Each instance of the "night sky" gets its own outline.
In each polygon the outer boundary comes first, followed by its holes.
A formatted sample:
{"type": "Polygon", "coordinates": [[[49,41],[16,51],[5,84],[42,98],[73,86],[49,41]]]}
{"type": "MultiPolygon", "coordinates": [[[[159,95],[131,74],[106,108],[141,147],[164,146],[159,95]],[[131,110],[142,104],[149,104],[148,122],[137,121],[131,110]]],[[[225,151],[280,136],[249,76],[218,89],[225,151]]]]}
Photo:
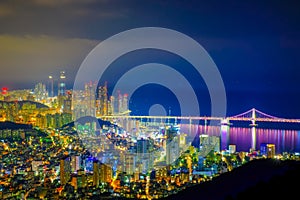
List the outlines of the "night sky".
{"type": "MultiPolygon", "coordinates": [[[[149,26],[169,28],[185,34],[192,38],[202,45],[212,58],[219,70],[225,85],[227,100],[227,115],[233,115],[241,113],[254,107],[266,113],[280,117],[291,118],[300,118],[300,11],[300,3],[296,1],[246,1],[236,0],[220,1],[179,1],[175,0],[165,1],[131,0],[127,1],[117,0],[2,0],[0,4],[0,88],[5,86],[12,89],[32,88],[38,82],[47,80],[49,75],[58,78],[60,70],[66,70],[67,86],[71,88],[78,69],[86,56],[100,42],[118,33],[129,29],[149,26]]],[[[155,85],[139,88],[132,97],[131,108],[138,114],[143,114],[142,107],[148,108],[153,104],[160,103],[167,107],[174,107],[173,111],[176,115],[176,100],[170,101],[170,106],[161,98],[173,99],[174,95],[166,88],[155,85]],[[157,95],[154,91],[161,91],[162,96],[157,95]]],[[[168,55],[164,52],[154,51],[133,52],[133,54],[116,61],[115,66],[132,66],[134,62],[140,64],[155,61],[174,66],[188,64],[173,55],[168,55]]],[[[210,115],[210,103],[208,91],[200,77],[198,86],[194,88],[199,99],[202,115],[210,115]]],[[[118,75],[114,74],[108,82],[110,89],[118,75]]],[[[197,81],[193,76],[191,82],[197,81]]]]}

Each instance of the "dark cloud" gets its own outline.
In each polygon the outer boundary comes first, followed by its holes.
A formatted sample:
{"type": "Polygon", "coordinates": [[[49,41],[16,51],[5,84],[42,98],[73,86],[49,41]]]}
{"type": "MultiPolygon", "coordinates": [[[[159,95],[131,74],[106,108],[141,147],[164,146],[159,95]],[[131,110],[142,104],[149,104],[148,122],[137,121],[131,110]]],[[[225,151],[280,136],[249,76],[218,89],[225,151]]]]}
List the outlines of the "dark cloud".
{"type": "MultiPolygon", "coordinates": [[[[295,116],[299,116],[300,108],[296,100],[300,98],[299,86],[300,64],[299,58],[300,46],[300,22],[299,1],[288,0],[284,1],[275,0],[271,1],[239,1],[235,0],[221,1],[214,0],[208,1],[202,1],[192,0],[188,1],[172,0],[166,1],[134,0],[28,0],[1,0],[0,5],[0,84],[32,82],[42,80],[51,73],[56,73],[64,67],[70,79],[75,76],[76,71],[87,54],[98,42],[122,31],[138,27],[155,26],[173,29],[186,34],[201,43],[216,63],[222,75],[228,94],[236,94],[229,97],[231,108],[251,104],[250,107],[254,107],[262,102],[272,102],[272,109],[285,105],[286,114],[292,109],[295,116]],[[262,98],[257,94],[266,94],[273,93],[262,98]],[[285,99],[291,99],[291,104],[287,104],[285,99]]],[[[244,111],[249,108],[237,108],[244,111]]],[[[271,104],[265,103],[266,108],[271,104]]]]}
{"type": "Polygon", "coordinates": [[[87,1],[77,0],[73,1],[69,0],[61,0],[63,1],[55,0],[54,1],[48,0],[30,0],[26,1],[16,0],[10,1],[0,1],[0,22],[1,26],[0,33],[4,34],[25,35],[54,35],[59,36],[82,37],[88,37],[84,34],[90,25],[90,22],[97,21],[104,21],[114,19],[118,19],[126,16],[122,10],[123,9],[117,10],[111,8],[115,1],[97,0],[85,0],[87,1]]]}

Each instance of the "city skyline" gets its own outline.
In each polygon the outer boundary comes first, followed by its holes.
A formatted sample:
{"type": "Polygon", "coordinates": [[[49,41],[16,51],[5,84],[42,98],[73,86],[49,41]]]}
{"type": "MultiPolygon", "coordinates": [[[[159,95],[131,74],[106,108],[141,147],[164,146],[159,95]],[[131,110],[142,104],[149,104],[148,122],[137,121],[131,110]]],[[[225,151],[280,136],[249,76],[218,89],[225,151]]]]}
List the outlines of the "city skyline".
{"type": "Polygon", "coordinates": [[[182,199],[200,197],[204,199],[238,199],[279,196],[294,196],[295,181],[299,179],[300,145],[300,91],[298,87],[300,83],[300,21],[299,2],[291,0],[253,1],[146,0],[1,0],[0,8],[0,199],[127,199],[182,199]]]}
{"type": "MultiPolygon", "coordinates": [[[[134,28],[150,26],[163,27],[173,29],[188,35],[202,45],[215,62],[222,76],[226,90],[228,115],[236,114],[253,107],[279,117],[300,118],[300,108],[297,103],[300,96],[298,87],[299,83],[298,75],[300,67],[299,58],[299,21],[298,4],[288,0],[283,3],[279,1],[247,2],[234,1],[226,2],[203,2],[191,1],[187,3],[179,1],[145,1],[142,5],[135,1],[124,2],[120,1],[36,1],[32,0],[27,2],[15,1],[1,1],[0,6],[0,23],[2,27],[0,34],[0,66],[2,72],[0,76],[0,86],[13,89],[32,88],[38,82],[47,80],[49,75],[58,77],[60,71],[64,70],[68,79],[67,87],[71,88],[73,80],[80,65],[89,52],[100,42],[117,33],[134,28]]],[[[186,65],[183,61],[160,52],[137,52],[130,57],[116,62],[116,66],[131,65],[142,62],[157,61],[172,65],[186,65]]],[[[209,98],[205,84],[201,84],[197,90],[203,99],[204,113],[209,113],[209,98]]],[[[144,87],[133,96],[139,98],[145,97],[145,91],[150,88],[144,87]]],[[[149,100],[148,104],[156,103],[156,98],[152,99],[146,96],[149,100]]],[[[155,88],[159,91],[164,92],[164,88],[155,88]]]]}

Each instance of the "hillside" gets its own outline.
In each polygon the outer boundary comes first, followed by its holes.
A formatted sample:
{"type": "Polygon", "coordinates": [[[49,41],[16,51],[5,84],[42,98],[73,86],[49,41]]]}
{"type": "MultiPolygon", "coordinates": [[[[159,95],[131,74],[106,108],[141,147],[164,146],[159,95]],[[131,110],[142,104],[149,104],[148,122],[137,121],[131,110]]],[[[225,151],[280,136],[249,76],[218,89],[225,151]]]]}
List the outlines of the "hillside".
{"type": "Polygon", "coordinates": [[[172,195],[164,199],[168,200],[191,199],[214,200],[251,199],[260,199],[264,198],[269,199],[276,198],[280,195],[282,195],[287,199],[298,194],[296,187],[297,185],[297,181],[300,177],[300,161],[283,161],[267,159],[261,159],[252,161],[239,168],[237,168],[230,172],[221,175],[210,182],[206,182],[196,186],[191,187],[174,195],[172,195]]]}
{"type": "Polygon", "coordinates": [[[26,124],[21,124],[8,121],[4,121],[6,122],[0,122],[0,130],[8,129],[12,130],[23,129],[32,129],[32,125],[26,124]]]}

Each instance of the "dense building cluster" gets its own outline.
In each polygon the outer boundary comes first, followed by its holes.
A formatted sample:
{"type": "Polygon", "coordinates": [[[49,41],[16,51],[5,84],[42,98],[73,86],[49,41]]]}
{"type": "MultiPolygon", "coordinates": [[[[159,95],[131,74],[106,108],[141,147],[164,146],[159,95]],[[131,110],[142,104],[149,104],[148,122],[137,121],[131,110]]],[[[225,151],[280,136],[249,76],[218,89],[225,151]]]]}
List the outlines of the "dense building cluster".
{"type": "Polygon", "coordinates": [[[262,143],[259,151],[252,149],[248,152],[237,152],[235,144],[230,144],[223,138],[228,138],[226,130],[221,128],[221,132],[225,137],[199,133],[193,139],[187,132],[197,125],[183,125],[168,121],[146,121],[134,118],[123,118],[108,120],[108,116],[128,116],[130,112],[128,108],[128,95],[118,92],[118,97],[110,96],[106,83],[100,86],[92,82],[84,84],[84,89],[77,91],[67,90],[65,81],[66,77],[62,70],[58,83],[57,92],[54,92],[53,77],[49,77],[50,87],[42,83],[36,84],[33,90],[21,90],[9,91],[6,87],[1,90],[0,101],[0,198],[10,199],[78,199],[113,198],[119,197],[149,199],[156,199],[169,196],[196,184],[210,180],[214,177],[238,167],[252,159],[266,158],[289,159],[294,158],[292,154],[276,155],[274,144],[262,143]]]}

